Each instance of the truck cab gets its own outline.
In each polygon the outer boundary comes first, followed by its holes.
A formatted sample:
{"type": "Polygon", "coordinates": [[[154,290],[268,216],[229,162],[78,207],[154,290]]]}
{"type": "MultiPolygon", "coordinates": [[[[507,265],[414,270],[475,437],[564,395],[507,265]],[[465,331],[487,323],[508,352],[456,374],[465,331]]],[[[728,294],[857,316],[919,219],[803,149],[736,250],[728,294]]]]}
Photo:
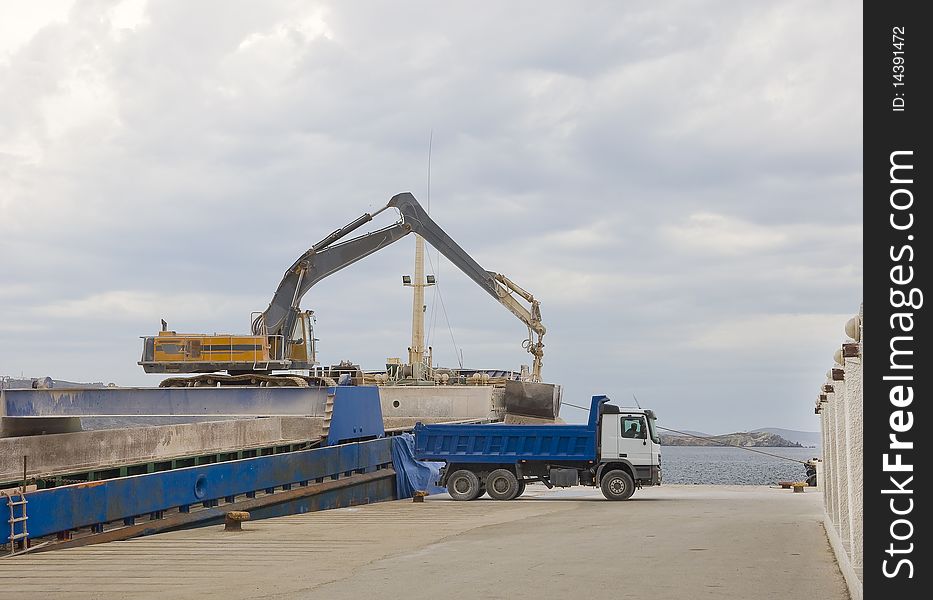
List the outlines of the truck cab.
{"type": "Polygon", "coordinates": [[[632,472],[636,485],[659,485],[661,480],[660,459],[660,442],[656,427],[656,416],[652,410],[623,408],[610,404],[600,405],[599,445],[598,450],[600,467],[597,477],[608,468],[616,468],[623,464],[632,472]]]}

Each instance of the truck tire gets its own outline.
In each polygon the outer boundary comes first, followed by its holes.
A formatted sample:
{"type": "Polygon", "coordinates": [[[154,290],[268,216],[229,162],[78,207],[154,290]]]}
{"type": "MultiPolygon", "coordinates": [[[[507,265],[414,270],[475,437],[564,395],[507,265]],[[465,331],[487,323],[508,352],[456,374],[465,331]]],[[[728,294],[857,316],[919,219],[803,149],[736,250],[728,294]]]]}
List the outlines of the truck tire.
{"type": "Polygon", "coordinates": [[[618,469],[604,474],[600,483],[601,490],[606,499],[613,500],[626,500],[631,497],[635,490],[634,482],[631,476],[625,471],[618,469]]]}
{"type": "Polygon", "coordinates": [[[449,494],[454,500],[461,501],[469,501],[478,498],[482,492],[482,488],[478,476],[470,470],[464,469],[456,471],[449,476],[447,480],[447,490],[449,494]]]}
{"type": "Polygon", "coordinates": [[[519,482],[515,474],[509,470],[505,469],[496,469],[489,474],[486,478],[486,486],[487,494],[492,498],[498,500],[513,500],[519,493],[519,482]]]}
{"type": "Polygon", "coordinates": [[[520,497],[524,492],[526,488],[526,484],[524,480],[519,480],[519,487],[518,492],[515,497],[520,497]]]}

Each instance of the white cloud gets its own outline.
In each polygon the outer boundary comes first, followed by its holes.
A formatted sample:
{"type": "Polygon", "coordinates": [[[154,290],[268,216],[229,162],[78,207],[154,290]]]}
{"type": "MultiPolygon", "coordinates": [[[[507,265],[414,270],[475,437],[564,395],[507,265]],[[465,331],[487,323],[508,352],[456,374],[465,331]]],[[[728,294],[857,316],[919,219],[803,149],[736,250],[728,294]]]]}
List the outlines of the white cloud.
{"type": "Polygon", "coordinates": [[[253,51],[256,47],[267,46],[266,52],[273,54],[283,49],[282,44],[289,45],[296,42],[296,34],[302,38],[302,43],[321,37],[330,40],[334,38],[334,33],[326,22],[327,11],[323,8],[317,8],[306,15],[288,19],[264,31],[251,33],[242,40],[237,47],[237,52],[253,51]]]}
{"type": "Polygon", "coordinates": [[[110,138],[103,132],[110,132],[118,123],[116,98],[114,92],[100,76],[92,71],[83,69],[73,73],[59,84],[59,92],[40,100],[41,111],[46,125],[45,132],[51,142],[66,135],[74,133],[76,129],[85,128],[93,130],[94,137],[110,138]]]}
{"type": "Polygon", "coordinates": [[[146,13],[146,7],[149,0],[124,0],[111,9],[110,13],[110,20],[113,27],[118,30],[127,30],[134,31],[141,27],[148,25],[150,21],[146,13]]]}
{"type": "Polygon", "coordinates": [[[30,312],[35,319],[89,319],[110,321],[126,321],[153,320],[154,316],[183,315],[188,322],[196,322],[199,318],[204,320],[225,309],[227,303],[222,296],[206,294],[152,292],[146,291],[115,290],[91,294],[80,298],[43,303],[33,307],[30,312]]]}
{"type": "Polygon", "coordinates": [[[730,318],[717,322],[694,323],[691,331],[682,342],[690,349],[705,351],[709,350],[753,353],[758,360],[767,361],[774,358],[775,352],[794,352],[794,348],[802,348],[815,345],[830,344],[836,339],[843,340],[843,325],[852,315],[847,313],[827,314],[777,314],[759,313],[730,318]]]}
{"type": "Polygon", "coordinates": [[[612,247],[617,242],[614,224],[610,221],[603,220],[595,222],[589,225],[560,231],[555,231],[544,236],[544,245],[552,245],[558,248],[574,250],[597,250],[612,247]]]}
{"type": "Polygon", "coordinates": [[[720,214],[704,212],[690,215],[683,223],[663,226],[661,230],[664,240],[683,250],[706,252],[713,254],[730,255],[755,254],[790,248],[799,248],[806,244],[815,244],[821,240],[834,239],[837,243],[854,242],[860,238],[861,226],[849,224],[783,224],[763,225],[720,214]]]}
{"type": "Polygon", "coordinates": [[[12,282],[4,282],[0,281],[0,299],[24,298],[32,294],[34,289],[31,285],[12,282]]]}
{"type": "Polygon", "coordinates": [[[52,22],[64,22],[75,0],[33,0],[29,2],[13,3],[3,3],[0,7],[0,65],[35,35],[38,30],[52,22]]]}
{"type": "Polygon", "coordinates": [[[788,235],[776,228],[756,225],[722,215],[710,213],[700,213],[689,216],[685,224],[667,226],[661,231],[668,241],[687,250],[697,250],[723,254],[739,254],[779,248],[790,240],[788,235]]]}

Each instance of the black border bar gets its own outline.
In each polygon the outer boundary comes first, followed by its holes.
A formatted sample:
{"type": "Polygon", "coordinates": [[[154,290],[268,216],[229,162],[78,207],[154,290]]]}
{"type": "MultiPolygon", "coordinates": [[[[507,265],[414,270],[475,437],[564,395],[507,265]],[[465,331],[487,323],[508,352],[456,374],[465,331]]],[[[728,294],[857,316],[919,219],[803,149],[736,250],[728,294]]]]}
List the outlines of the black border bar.
{"type": "Polygon", "coordinates": [[[920,123],[933,117],[926,79],[930,72],[928,53],[933,24],[921,18],[921,2],[872,2],[864,4],[863,44],[864,136],[864,303],[863,378],[864,400],[864,551],[863,586],[865,598],[930,598],[930,565],[925,561],[926,547],[922,516],[930,510],[929,501],[918,489],[933,484],[927,465],[931,451],[923,433],[933,431],[929,418],[931,353],[924,346],[933,343],[923,332],[929,319],[925,303],[933,298],[924,298],[933,264],[929,259],[929,237],[933,235],[933,227],[926,204],[930,201],[928,179],[931,171],[928,133],[920,123]]]}

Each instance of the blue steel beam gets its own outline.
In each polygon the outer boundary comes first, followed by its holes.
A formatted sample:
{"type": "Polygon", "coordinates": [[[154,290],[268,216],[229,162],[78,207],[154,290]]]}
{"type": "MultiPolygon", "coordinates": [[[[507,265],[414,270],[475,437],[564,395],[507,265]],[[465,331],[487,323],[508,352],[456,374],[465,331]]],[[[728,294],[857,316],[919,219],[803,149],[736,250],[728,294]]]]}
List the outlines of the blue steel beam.
{"type": "Polygon", "coordinates": [[[35,551],[42,552],[129,539],[184,528],[203,526],[221,522],[228,511],[246,511],[250,513],[250,521],[274,517],[311,512],[396,499],[396,475],[393,469],[383,469],[376,472],[295,488],[268,496],[239,500],[233,503],[186,513],[179,512],[160,519],[147,521],[105,531],[95,531],[88,535],[78,537],[44,546],[34,546],[35,551]]]}
{"type": "MultiPolygon", "coordinates": [[[[26,493],[29,537],[36,538],[64,531],[148,515],[161,511],[202,503],[209,506],[225,498],[295,484],[338,478],[345,475],[375,471],[378,467],[391,464],[391,439],[384,438],[369,441],[173,470],[169,471],[79,484],[26,493]]],[[[0,528],[0,544],[8,543],[10,535],[9,528],[0,528]]],[[[9,514],[6,499],[0,499],[0,514],[9,514]]]]}
{"type": "Polygon", "coordinates": [[[74,389],[10,389],[0,391],[0,417],[87,417],[118,416],[323,416],[328,388],[261,388],[257,387],[193,388],[113,388],[74,389]]]}
{"type": "Polygon", "coordinates": [[[254,520],[305,513],[395,499],[396,495],[396,485],[394,472],[388,471],[391,475],[387,477],[353,485],[345,488],[332,490],[283,502],[271,503],[259,508],[249,508],[250,519],[254,520]]]}

